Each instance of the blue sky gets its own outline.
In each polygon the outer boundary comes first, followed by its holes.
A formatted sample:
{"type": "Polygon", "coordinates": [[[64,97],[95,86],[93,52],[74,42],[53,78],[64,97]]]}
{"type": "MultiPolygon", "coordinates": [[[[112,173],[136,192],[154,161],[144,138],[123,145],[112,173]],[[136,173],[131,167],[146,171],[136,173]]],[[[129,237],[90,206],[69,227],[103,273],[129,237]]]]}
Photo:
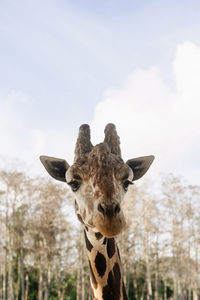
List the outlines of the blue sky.
{"type": "MultiPolygon", "coordinates": [[[[125,155],[145,155],[156,153],[158,158],[154,168],[158,171],[177,172],[193,182],[198,184],[199,160],[199,127],[197,115],[193,116],[193,112],[198,111],[199,105],[197,100],[193,101],[191,109],[187,96],[188,90],[182,88],[189,81],[186,77],[181,81],[182,74],[189,74],[187,70],[191,71],[190,78],[198,81],[200,66],[196,72],[192,66],[198,66],[200,47],[200,1],[54,1],[30,1],[20,0],[16,1],[2,0],[0,6],[0,100],[1,107],[0,118],[0,138],[4,141],[0,151],[0,161],[3,165],[17,158],[29,165],[31,170],[41,173],[38,157],[39,153],[67,157],[72,161],[73,150],[78,128],[83,122],[93,125],[94,139],[98,141],[105,122],[114,122],[118,125],[125,155]],[[190,131],[184,128],[185,121],[188,117],[188,106],[191,114],[190,131]],[[133,111],[133,118],[140,118],[137,124],[132,121],[129,106],[133,111]],[[175,152],[168,150],[170,140],[174,144],[175,152]],[[149,80],[156,89],[150,90],[149,80]],[[183,136],[178,132],[182,129],[186,132],[183,136]],[[166,147],[160,147],[165,144],[164,133],[166,137],[166,147]],[[134,145],[132,139],[142,146],[134,145]],[[185,65],[186,61],[192,62],[189,66],[185,65]],[[180,142],[184,146],[179,149],[180,142]],[[159,108],[156,112],[152,107],[159,108]],[[126,138],[128,132],[132,135],[126,138]],[[183,111],[180,116],[179,110],[183,111]],[[164,117],[160,117],[165,112],[164,117]]],[[[190,86],[190,90],[195,91],[194,99],[198,99],[199,88],[190,86]]]]}

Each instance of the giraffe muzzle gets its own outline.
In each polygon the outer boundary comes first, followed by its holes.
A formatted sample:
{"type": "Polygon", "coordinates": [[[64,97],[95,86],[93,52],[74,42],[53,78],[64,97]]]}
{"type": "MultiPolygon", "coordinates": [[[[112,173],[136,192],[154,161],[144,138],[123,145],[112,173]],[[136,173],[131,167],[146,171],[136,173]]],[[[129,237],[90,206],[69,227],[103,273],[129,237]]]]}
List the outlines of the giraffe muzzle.
{"type": "Polygon", "coordinates": [[[124,227],[126,222],[125,221],[124,215],[119,203],[117,201],[106,203],[103,201],[99,201],[98,206],[97,204],[93,219],[94,226],[98,229],[100,233],[107,237],[113,237],[117,235],[122,231],[124,227]]]}

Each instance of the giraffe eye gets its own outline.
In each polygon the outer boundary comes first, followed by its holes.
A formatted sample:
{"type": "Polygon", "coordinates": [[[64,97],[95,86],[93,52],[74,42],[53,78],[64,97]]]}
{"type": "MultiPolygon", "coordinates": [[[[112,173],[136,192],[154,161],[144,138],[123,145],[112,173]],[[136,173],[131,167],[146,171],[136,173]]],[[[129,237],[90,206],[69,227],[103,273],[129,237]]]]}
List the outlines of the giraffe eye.
{"type": "Polygon", "coordinates": [[[128,190],[128,186],[133,184],[133,182],[128,180],[125,180],[123,183],[123,187],[126,192],[128,190]]]}
{"type": "Polygon", "coordinates": [[[78,190],[80,186],[80,183],[78,181],[74,180],[70,182],[69,181],[70,188],[71,186],[72,191],[74,191],[74,192],[78,190]]]}

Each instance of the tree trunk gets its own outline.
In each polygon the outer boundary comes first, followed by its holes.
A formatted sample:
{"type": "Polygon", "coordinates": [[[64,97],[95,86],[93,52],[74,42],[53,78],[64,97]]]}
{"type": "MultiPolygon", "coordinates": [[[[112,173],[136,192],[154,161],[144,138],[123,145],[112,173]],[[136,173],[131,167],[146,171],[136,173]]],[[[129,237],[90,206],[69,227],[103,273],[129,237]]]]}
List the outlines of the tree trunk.
{"type": "Polygon", "coordinates": [[[134,274],[133,282],[134,292],[135,299],[138,300],[139,298],[138,292],[140,292],[138,290],[136,278],[136,274],[134,274]]]}
{"type": "Polygon", "coordinates": [[[39,280],[38,295],[38,300],[43,300],[43,280],[42,267],[40,262],[39,271],[39,280]]]}
{"type": "Polygon", "coordinates": [[[178,278],[177,286],[179,287],[177,289],[178,293],[177,298],[178,300],[182,300],[182,291],[181,287],[180,278],[178,278]]]}
{"type": "MultiPolygon", "coordinates": [[[[126,264],[126,277],[125,275],[126,279],[126,284],[125,284],[127,296],[129,293],[129,289],[130,279],[130,275],[128,261],[126,264]]],[[[128,252],[127,255],[128,257],[128,252]]]]}
{"type": "Polygon", "coordinates": [[[76,300],[81,300],[81,275],[80,264],[79,264],[77,272],[77,281],[76,296],[76,300]]]}
{"type": "Polygon", "coordinates": [[[149,258],[149,235],[147,229],[148,228],[145,228],[144,241],[145,255],[146,271],[146,276],[147,292],[147,300],[150,300],[152,296],[152,291],[151,278],[151,274],[149,258]]]}
{"type": "Polygon", "coordinates": [[[20,260],[18,256],[17,267],[17,283],[15,285],[15,299],[18,300],[18,298],[20,287],[20,260]]]}
{"type": "Polygon", "coordinates": [[[0,299],[2,300],[2,287],[3,279],[3,275],[1,271],[2,269],[0,265],[0,299]]]}
{"type": "Polygon", "coordinates": [[[151,299],[152,295],[152,291],[151,278],[150,266],[149,261],[148,255],[146,255],[146,275],[147,291],[147,300],[151,299]]]}
{"type": "Polygon", "coordinates": [[[24,276],[24,260],[23,255],[24,257],[23,249],[21,246],[20,253],[20,271],[21,275],[20,273],[21,277],[21,300],[24,300],[25,298],[25,291],[24,276]]]}
{"type": "Polygon", "coordinates": [[[62,287],[61,287],[59,283],[58,294],[58,298],[61,300],[65,299],[64,298],[64,291],[62,287]]]}
{"type": "Polygon", "coordinates": [[[29,284],[29,277],[28,273],[26,273],[25,282],[25,300],[28,300],[29,284]]]}
{"type": "Polygon", "coordinates": [[[48,300],[49,298],[50,290],[51,274],[50,266],[48,263],[47,274],[45,282],[45,293],[44,300],[48,300]]]}
{"type": "Polygon", "coordinates": [[[3,300],[6,300],[7,298],[7,294],[6,292],[7,288],[6,290],[7,284],[7,248],[5,251],[5,257],[4,268],[3,283],[3,291],[2,289],[3,295],[3,300]]]}
{"type": "Polygon", "coordinates": [[[85,300],[85,273],[84,275],[85,271],[84,273],[83,260],[82,262],[81,277],[81,300],[85,300]]]}
{"type": "Polygon", "coordinates": [[[167,300],[167,282],[166,284],[165,280],[163,280],[164,288],[164,300],[167,300]]]}
{"type": "Polygon", "coordinates": [[[196,289],[193,289],[193,300],[198,300],[199,299],[198,294],[196,289]]]}
{"type": "Polygon", "coordinates": [[[9,260],[8,277],[8,300],[14,300],[14,288],[13,271],[13,255],[11,247],[11,242],[9,242],[9,260]]]}
{"type": "Polygon", "coordinates": [[[145,295],[146,283],[147,285],[146,280],[144,284],[143,284],[141,296],[140,300],[143,300],[145,295]]]}
{"type": "Polygon", "coordinates": [[[156,259],[155,274],[155,292],[154,299],[157,300],[158,300],[159,295],[158,294],[158,286],[159,268],[158,255],[158,251],[156,254],[156,259]]]}

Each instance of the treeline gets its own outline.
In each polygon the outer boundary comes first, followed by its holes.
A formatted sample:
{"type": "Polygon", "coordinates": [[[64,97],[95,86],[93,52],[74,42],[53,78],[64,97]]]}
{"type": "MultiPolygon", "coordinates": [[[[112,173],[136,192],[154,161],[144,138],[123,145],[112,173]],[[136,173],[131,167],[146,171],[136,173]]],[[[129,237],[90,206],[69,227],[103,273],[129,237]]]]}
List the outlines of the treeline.
{"type": "MultiPolygon", "coordinates": [[[[73,206],[73,198],[66,185],[62,185],[45,178],[29,178],[23,173],[15,171],[11,172],[1,170],[0,178],[0,300],[25,300],[29,299],[48,300],[68,299],[81,300],[91,300],[88,266],[81,228],[74,225],[70,215],[74,215],[73,206]]],[[[200,187],[188,185],[172,175],[168,175],[162,179],[159,189],[153,191],[150,184],[144,182],[137,189],[135,186],[131,187],[124,202],[124,210],[127,216],[127,227],[118,239],[126,287],[130,299],[138,300],[149,299],[200,300],[200,187]]]]}
{"type": "Polygon", "coordinates": [[[140,188],[131,190],[125,201],[125,207],[128,214],[130,223],[127,229],[120,238],[122,260],[124,261],[124,267],[126,284],[129,291],[130,299],[165,299],[170,298],[176,300],[200,300],[200,187],[185,184],[178,178],[171,174],[162,180],[160,189],[154,196],[150,185],[144,186],[144,183],[140,188]]]}

